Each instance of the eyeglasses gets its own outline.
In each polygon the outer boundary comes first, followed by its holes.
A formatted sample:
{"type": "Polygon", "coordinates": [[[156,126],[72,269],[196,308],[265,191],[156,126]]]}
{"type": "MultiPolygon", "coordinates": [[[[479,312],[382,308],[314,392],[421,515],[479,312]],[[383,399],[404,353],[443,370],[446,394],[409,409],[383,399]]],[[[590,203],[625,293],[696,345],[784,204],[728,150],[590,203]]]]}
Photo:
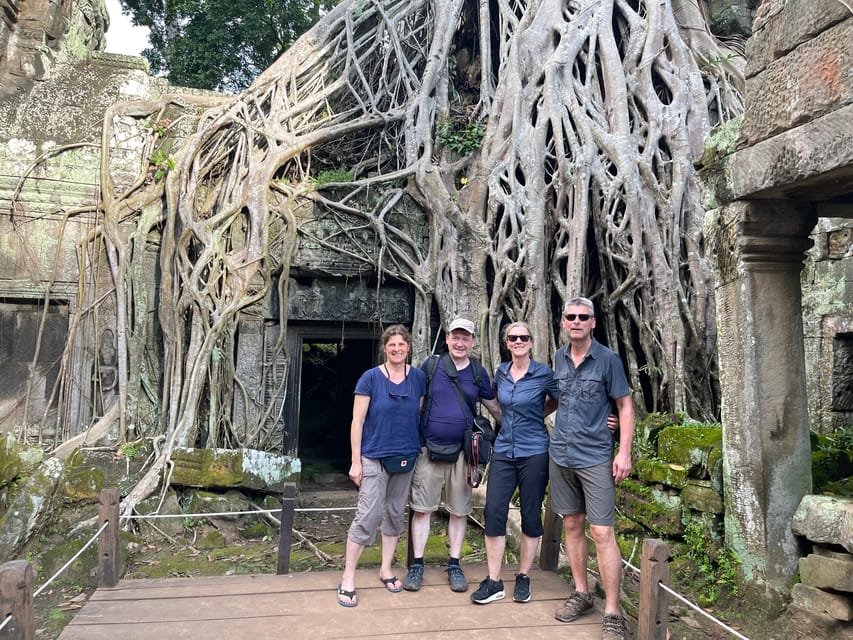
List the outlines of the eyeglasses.
{"type": "Polygon", "coordinates": [[[588,314],[578,314],[568,313],[564,315],[565,319],[569,321],[573,321],[577,318],[579,320],[584,322],[590,319],[592,317],[588,314]]]}
{"type": "Polygon", "coordinates": [[[406,386],[399,391],[395,390],[390,380],[386,380],[387,384],[387,388],[389,397],[394,398],[408,398],[410,391],[411,383],[407,375],[403,382],[406,382],[406,386]]]}
{"type": "Polygon", "coordinates": [[[530,340],[531,336],[529,335],[507,335],[507,342],[513,342],[520,341],[526,344],[530,340]]]}

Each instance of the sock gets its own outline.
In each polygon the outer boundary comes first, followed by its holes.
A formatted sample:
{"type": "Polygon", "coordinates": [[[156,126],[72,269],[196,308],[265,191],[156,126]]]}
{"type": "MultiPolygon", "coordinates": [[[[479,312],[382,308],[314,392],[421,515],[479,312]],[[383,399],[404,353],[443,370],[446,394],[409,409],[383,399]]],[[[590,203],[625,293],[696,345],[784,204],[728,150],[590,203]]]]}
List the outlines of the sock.
{"type": "Polygon", "coordinates": [[[424,565],[424,561],[423,557],[417,557],[415,558],[414,558],[410,566],[417,565],[424,565]]]}
{"type": "Polygon", "coordinates": [[[451,557],[448,563],[448,566],[452,566],[454,565],[459,566],[459,558],[457,558],[451,557]]]}

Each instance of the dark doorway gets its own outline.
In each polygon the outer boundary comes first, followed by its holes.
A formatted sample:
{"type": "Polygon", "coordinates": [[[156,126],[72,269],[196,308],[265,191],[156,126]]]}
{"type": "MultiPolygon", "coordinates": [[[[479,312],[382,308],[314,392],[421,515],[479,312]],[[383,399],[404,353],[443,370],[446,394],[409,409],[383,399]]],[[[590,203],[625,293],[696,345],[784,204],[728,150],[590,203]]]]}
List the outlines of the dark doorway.
{"type": "Polygon", "coordinates": [[[344,342],[307,338],[303,339],[301,351],[302,359],[300,390],[298,440],[298,454],[301,460],[304,476],[320,475],[324,473],[338,473],[347,474],[351,461],[350,428],[352,415],[353,393],[357,381],[364,371],[375,364],[375,340],[349,339],[344,342]]]}

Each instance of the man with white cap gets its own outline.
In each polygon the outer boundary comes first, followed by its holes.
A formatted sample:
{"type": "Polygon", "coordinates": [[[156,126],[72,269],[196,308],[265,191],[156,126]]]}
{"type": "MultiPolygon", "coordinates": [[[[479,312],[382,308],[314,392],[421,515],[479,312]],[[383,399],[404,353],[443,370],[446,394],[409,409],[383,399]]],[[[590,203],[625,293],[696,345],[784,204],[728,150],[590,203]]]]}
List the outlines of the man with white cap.
{"type": "Polygon", "coordinates": [[[473,419],[472,410],[479,399],[496,419],[500,420],[500,408],[494,396],[488,375],[479,362],[470,356],[475,337],[475,325],[470,319],[456,317],[447,328],[445,337],[448,353],[435,360],[428,359],[420,367],[427,372],[428,384],[421,423],[422,435],[426,442],[415,468],[410,503],[413,516],[411,527],[411,541],[414,557],[402,586],[408,591],[420,590],[424,569],[423,555],[430,530],[430,515],[438,509],[444,489],[445,507],[449,514],[448,535],[450,558],[446,571],[451,590],[461,592],[468,590],[467,580],[458,562],[465,537],[468,517],[472,510],[472,491],[467,482],[465,457],[461,453],[464,431],[473,419]],[[464,396],[465,407],[459,389],[464,396]]]}

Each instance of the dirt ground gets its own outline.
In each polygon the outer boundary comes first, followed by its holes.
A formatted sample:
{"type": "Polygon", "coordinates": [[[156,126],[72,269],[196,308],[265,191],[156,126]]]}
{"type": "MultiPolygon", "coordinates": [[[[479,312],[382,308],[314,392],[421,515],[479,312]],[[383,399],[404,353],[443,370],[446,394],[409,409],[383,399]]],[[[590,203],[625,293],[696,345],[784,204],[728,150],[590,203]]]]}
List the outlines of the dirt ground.
{"type": "MultiPolygon", "coordinates": [[[[123,538],[122,552],[125,558],[124,578],[192,577],[196,576],[276,573],[279,527],[272,519],[257,514],[231,519],[184,518],[180,533],[168,534],[141,527],[134,534],[123,538]]],[[[357,491],[344,483],[334,486],[302,487],[298,497],[290,571],[338,571],[342,569],[344,545],[356,502],[357,491]]],[[[730,625],[750,640],[821,640],[820,629],[783,615],[769,623],[766,618],[767,602],[760,596],[723,594],[710,613],[730,625]]],[[[49,586],[36,600],[37,639],[54,640],[95,589],[94,568],[81,565],[76,573],[49,586]]],[[[720,640],[738,637],[707,621],[705,617],[677,601],[670,601],[669,640],[720,640]]],[[[482,531],[476,524],[482,521],[482,513],[474,511],[463,555],[463,563],[485,562],[482,531]]],[[[432,522],[432,535],[427,549],[426,562],[438,564],[446,560],[446,521],[437,516],[432,522]]],[[[639,577],[626,570],[623,600],[633,629],[630,609],[636,610],[639,577]]],[[[370,566],[379,564],[379,547],[365,549],[360,566],[370,566]]],[[[406,540],[404,534],[397,552],[397,566],[405,567],[406,540]]],[[[689,594],[689,585],[676,585],[676,591],[689,594]]],[[[567,569],[561,569],[567,580],[567,594],[571,591],[567,569]]],[[[512,563],[518,560],[509,552],[507,562],[512,563]]]]}

